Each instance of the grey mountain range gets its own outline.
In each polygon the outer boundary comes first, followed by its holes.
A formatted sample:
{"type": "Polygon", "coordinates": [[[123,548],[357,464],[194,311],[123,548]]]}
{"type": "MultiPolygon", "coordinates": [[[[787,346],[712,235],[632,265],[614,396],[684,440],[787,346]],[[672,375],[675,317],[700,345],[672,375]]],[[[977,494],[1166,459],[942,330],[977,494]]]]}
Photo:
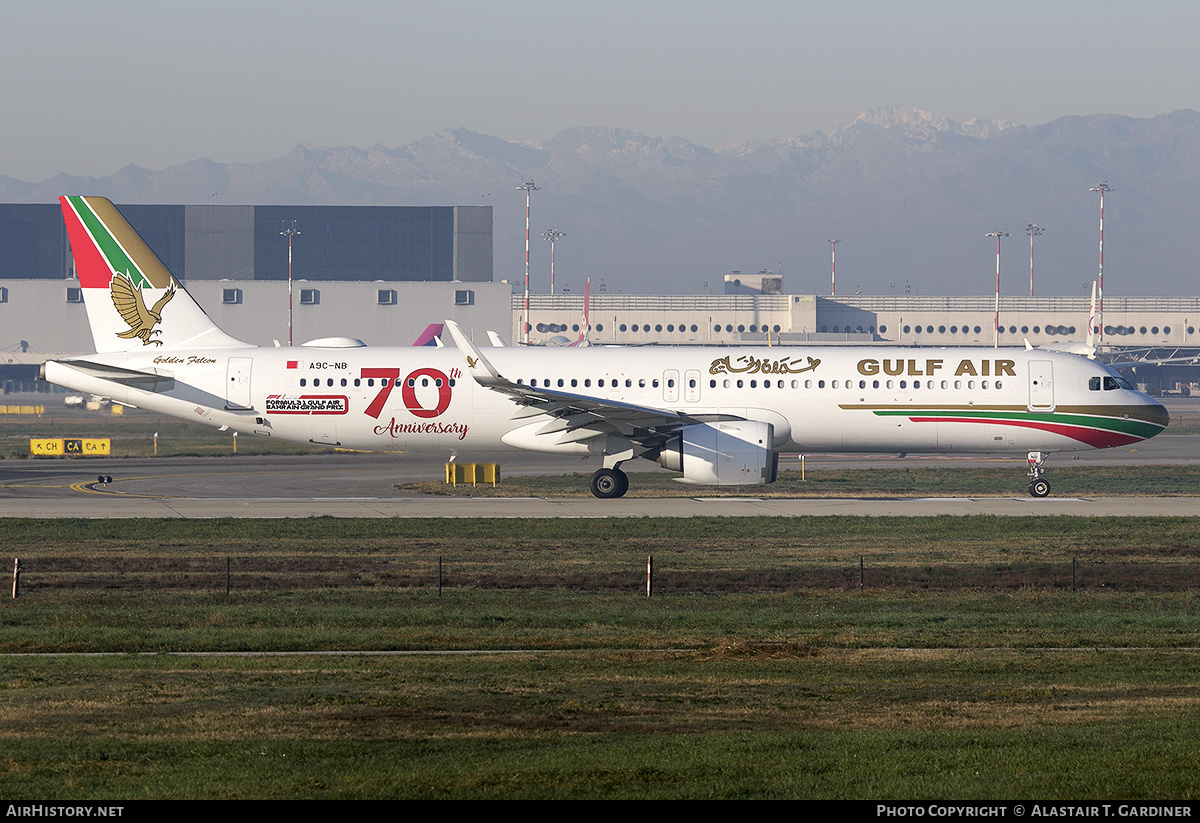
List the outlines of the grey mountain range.
{"type": "Polygon", "coordinates": [[[462,129],[439,131],[401,148],[297,146],[284,157],[253,164],[221,164],[202,159],[154,172],[131,164],[108,178],[59,176],[34,184],[0,176],[1,202],[51,202],[62,193],[102,194],[118,203],[420,205],[492,205],[494,212],[495,278],[519,282],[524,276],[524,193],[515,188],[530,179],[541,189],[532,194],[531,262],[534,291],[548,291],[550,245],[539,235],[552,225],[567,234],[556,246],[557,282],[578,293],[589,276],[596,291],[636,293],[719,293],[728,272],[783,271],[786,292],[830,292],[830,238],[837,238],[838,294],[992,294],[996,247],[986,232],[1008,230],[1002,245],[1002,293],[1028,294],[1029,222],[1046,228],[1036,242],[1037,294],[1081,296],[1098,270],[1099,200],[1089,189],[1102,180],[1113,188],[1105,200],[1105,295],[1196,295],[1198,263],[1191,248],[1200,219],[1200,113],[1188,110],[1142,119],[1113,115],[1068,116],[1037,126],[978,120],[959,123],[908,107],[869,110],[831,133],[705,148],[678,137],[658,138],[608,126],[572,127],[544,143],[515,142],[462,129]]]}

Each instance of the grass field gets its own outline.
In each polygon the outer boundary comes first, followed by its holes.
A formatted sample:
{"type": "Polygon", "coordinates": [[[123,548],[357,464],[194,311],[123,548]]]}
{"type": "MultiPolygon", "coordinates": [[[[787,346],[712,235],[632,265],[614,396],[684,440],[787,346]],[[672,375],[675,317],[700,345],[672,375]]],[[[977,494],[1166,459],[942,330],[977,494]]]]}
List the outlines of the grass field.
{"type": "Polygon", "coordinates": [[[0,521],[8,554],[22,558],[24,595],[0,608],[0,752],[0,794],[9,798],[266,797],[526,797],[1193,798],[1200,794],[1200,596],[1200,525],[1192,519],[967,518],[851,518],[603,520],[0,521]],[[644,597],[646,556],[655,558],[655,597],[644,597]],[[376,654],[370,652],[469,651],[476,654],[376,654]],[[287,653],[211,657],[206,651],[287,653]],[[65,657],[12,656],[32,652],[70,652],[65,657]],[[224,594],[226,557],[233,592],[224,594]]]}

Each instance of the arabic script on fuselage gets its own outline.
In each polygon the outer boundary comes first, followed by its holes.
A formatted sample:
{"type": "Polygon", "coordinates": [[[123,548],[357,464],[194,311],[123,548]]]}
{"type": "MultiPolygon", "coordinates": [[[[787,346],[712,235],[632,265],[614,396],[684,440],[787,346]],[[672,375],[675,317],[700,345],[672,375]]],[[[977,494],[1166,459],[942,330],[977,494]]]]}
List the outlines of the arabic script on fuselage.
{"type": "Polygon", "coordinates": [[[732,365],[728,356],[714,360],[710,367],[710,374],[716,375],[726,373],[767,374],[798,374],[816,369],[821,361],[807,356],[807,365],[802,365],[804,361],[799,358],[782,358],[774,360],[762,359],[748,355],[740,355],[733,360],[739,365],[732,365]]]}

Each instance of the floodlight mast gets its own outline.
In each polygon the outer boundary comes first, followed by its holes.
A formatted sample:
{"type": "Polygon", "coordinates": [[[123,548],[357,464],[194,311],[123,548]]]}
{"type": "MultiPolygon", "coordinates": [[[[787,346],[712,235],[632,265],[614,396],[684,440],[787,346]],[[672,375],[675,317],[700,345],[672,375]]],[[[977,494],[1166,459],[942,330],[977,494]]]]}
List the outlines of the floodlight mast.
{"type": "Polygon", "coordinates": [[[548,229],[541,235],[550,242],[551,246],[550,285],[550,295],[555,294],[555,244],[556,240],[565,236],[564,232],[552,227],[548,229]]]}
{"type": "MultiPolygon", "coordinates": [[[[301,234],[296,228],[296,222],[294,219],[290,228],[285,228],[280,234],[287,237],[288,241],[288,345],[290,348],[293,344],[293,290],[292,285],[293,281],[292,272],[292,242],[293,236],[301,234]]],[[[285,225],[282,220],[280,225],[285,225]]]]}
{"type": "Polygon", "coordinates": [[[837,239],[829,239],[828,241],[831,246],[831,296],[836,296],[836,245],[841,241],[837,239]]]}
{"type": "Polygon", "coordinates": [[[524,342],[528,345],[530,328],[529,309],[529,282],[530,220],[530,195],[532,191],[539,190],[533,181],[531,180],[515,188],[526,192],[525,241],[525,263],[524,286],[524,342]]]}
{"type": "Polygon", "coordinates": [[[1044,234],[1044,228],[1032,223],[1027,225],[1026,231],[1030,239],[1030,263],[1029,294],[1030,298],[1034,296],[1034,237],[1044,234]]]}
{"type": "Polygon", "coordinates": [[[999,324],[999,304],[1000,282],[1000,244],[1001,238],[1010,236],[1009,232],[1001,230],[998,230],[985,234],[986,237],[996,237],[996,243],[995,297],[994,336],[994,348],[998,348],[999,324]]]}
{"type": "Polygon", "coordinates": [[[1103,234],[1104,212],[1104,193],[1114,190],[1106,182],[1097,182],[1089,191],[1094,192],[1099,192],[1100,196],[1099,243],[1099,265],[1098,282],[1097,303],[1098,325],[1100,330],[1098,334],[1099,339],[1103,340],[1103,234]]]}

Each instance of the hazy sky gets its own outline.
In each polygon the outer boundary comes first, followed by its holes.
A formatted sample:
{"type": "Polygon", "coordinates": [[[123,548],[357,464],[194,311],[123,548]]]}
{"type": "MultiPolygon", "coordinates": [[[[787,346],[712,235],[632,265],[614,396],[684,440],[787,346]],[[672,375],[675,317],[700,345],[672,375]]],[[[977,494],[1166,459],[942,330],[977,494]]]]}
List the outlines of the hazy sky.
{"type": "Polygon", "coordinates": [[[284,155],[294,144],[401,146],[439,129],[462,127],[511,140],[544,141],[569,126],[604,124],[662,137],[675,135],[705,146],[831,130],[867,107],[905,104],[957,120],[979,117],[1039,124],[1063,115],[1105,112],[1146,117],[1200,105],[1200,4],[1187,0],[1118,0],[862,2],[619,0],[588,2],[525,0],[428,0],[404,2],[210,0],[204,3],[46,0],[38,3],[7,2],[0,71],[0,174],[34,182],[58,174],[108,176],[130,162],[153,170],[205,156],[219,162],[256,162],[284,155]]]}

